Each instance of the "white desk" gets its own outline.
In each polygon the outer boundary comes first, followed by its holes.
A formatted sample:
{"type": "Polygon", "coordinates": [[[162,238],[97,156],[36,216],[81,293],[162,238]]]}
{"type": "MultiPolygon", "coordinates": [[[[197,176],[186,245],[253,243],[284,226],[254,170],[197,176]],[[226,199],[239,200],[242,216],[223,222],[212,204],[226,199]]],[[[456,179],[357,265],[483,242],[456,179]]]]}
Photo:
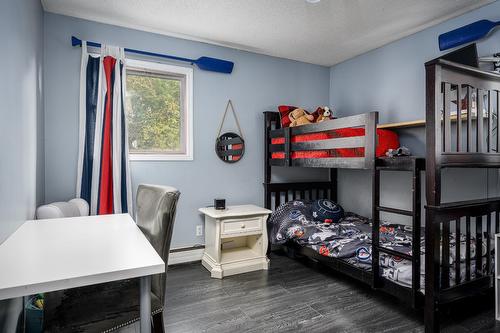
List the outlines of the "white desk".
{"type": "Polygon", "coordinates": [[[151,275],[165,272],[164,262],[128,214],[95,216],[27,221],[6,240],[0,246],[0,300],[77,287],[131,278],[141,277],[140,309],[141,317],[141,332],[150,332],[151,298],[151,275]]]}

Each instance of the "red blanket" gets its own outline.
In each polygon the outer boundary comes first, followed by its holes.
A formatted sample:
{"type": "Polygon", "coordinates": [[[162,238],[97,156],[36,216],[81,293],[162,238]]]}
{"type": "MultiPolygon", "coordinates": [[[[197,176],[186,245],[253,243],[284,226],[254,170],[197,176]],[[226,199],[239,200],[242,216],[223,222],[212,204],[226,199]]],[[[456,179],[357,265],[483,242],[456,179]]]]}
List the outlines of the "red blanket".
{"type": "MultiPolygon", "coordinates": [[[[337,157],[364,157],[364,147],[360,147],[358,148],[345,148],[328,150],[300,151],[292,152],[291,158],[314,158],[337,157]]],[[[364,136],[365,132],[364,128],[344,128],[346,129],[341,129],[324,132],[292,136],[291,142],[301,142],[321,140],[335,138],[345,137],[364,136]]],[[[399,146],[399,142],[398,135],[394,132],[382,129],[377,129],[378,143],[376,149],[376,156],[378,157],[385,156],[386,151],[389,149],[397,149],[399,146]]],[[[284,152],[272,152],[272,158],[279,159],[285,158],[284,152]]],[[[284,138],[273,138],[271,142],[273,144],[284,144],[284,138]]]]}

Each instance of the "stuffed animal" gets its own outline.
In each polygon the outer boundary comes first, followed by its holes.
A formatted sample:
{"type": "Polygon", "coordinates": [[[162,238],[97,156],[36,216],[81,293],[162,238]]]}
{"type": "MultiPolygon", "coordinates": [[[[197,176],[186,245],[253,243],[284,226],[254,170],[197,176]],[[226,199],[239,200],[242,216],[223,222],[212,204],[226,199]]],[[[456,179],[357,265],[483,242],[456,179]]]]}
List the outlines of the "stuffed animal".
{"type": "Polygon", "coordinates": [[[314,116],[308,113],[303,109],[299,108],[297,108],[289,113],[288,116],[291,122],[289,126],[292,127],[308,124],[312,123],[314,120],[314,116]]]}
{"type": "Polygon", "coordinates": [[[315,122],[317,123],[321,122],[325,120],[333,119],[333,117],[329,107],[325,106],[323,107],[319,107],[316,111],[318,115],[317,116],[315,122]]]}

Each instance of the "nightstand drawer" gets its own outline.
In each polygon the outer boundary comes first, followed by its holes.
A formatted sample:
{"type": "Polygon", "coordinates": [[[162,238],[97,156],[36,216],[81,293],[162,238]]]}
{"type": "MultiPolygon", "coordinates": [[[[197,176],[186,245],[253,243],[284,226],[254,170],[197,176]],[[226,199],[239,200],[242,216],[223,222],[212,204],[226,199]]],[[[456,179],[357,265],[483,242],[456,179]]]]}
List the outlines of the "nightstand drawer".
{"type": "Polygon", "coordinates": [[[255,218],[239,219],[229,219],[222,221],[222,232],[221,230],[222,235],[230,235],[244,233],[251,233],[258,232],[262,231],[262,217],[256,217],[255,218]]]}

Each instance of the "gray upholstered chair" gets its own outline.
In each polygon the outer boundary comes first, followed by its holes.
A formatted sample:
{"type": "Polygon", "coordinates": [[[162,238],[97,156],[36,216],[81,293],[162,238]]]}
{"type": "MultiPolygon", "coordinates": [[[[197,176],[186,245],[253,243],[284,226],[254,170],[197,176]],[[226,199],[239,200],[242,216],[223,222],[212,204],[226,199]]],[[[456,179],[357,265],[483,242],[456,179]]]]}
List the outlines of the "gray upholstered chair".
{"type": "MultiPolygon", "coordinates": [[[[139,320],[139,279],[126,280],[49,293],[45,297],[45,332],[110,332],[134,323],[139,320]]],[[[139,227],[162,258],[167,268],[177,202],[180,194],[175,188],[155,185],[139,185],[136,201],[136,221],[139,227]]],[[[163,332],[163,310],[165,298],[166,273],[157,275],[152,278],[152,306],[152,324],[154,332],[163,332]]]]}

